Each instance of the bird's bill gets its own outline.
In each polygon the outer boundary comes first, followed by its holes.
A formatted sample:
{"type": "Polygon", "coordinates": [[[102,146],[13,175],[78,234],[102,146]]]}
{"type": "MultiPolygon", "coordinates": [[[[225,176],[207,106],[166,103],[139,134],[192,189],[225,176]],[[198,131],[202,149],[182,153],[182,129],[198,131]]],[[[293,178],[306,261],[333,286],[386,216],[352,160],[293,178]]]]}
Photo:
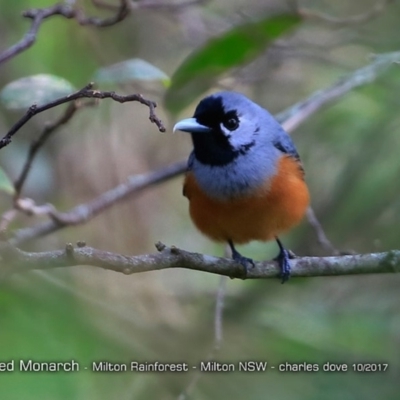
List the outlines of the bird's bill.
{"type": "Polygon", "coordinates": [[[182,120],[175,124],[173,128],[173,132],[177,131],[177,130],[185,132],[194,133],[206,133],[211,131],[211,128],[205,126],[198,123],[195,118],[188,118],[182,120]]]}

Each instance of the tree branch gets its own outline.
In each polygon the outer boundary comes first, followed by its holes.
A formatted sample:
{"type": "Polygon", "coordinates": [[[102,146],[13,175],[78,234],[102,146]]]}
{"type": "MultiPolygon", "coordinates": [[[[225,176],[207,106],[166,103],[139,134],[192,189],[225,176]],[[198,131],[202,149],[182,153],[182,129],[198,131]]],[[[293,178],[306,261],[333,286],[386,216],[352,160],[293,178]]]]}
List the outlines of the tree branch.
{"type": "Polygon", "coordinates": [[[314,211],[310,206],[307,210],[306,215],[308,221],[314,230],[316,234],[318,242],[321,246],[323,248],[331,255],[338,255],[340,254],[339,250],[334,247],[327,237],[317,217],[314,212],[314,211]]]}
{"type": "Polygon", "coordinates": [[[101,99],[110,98],[120,103],[135,101],[139,102],[149,108],[149,118],[151,122],[157,125],[159,131],[163,132],[167,131],[161,120],[155,114],[156,103],[150,100],[145,99],[141,94],[133,94],[124,96],[116,94],[115,92],[104,92],[96,90],[92,90],[94,83],[89,83],[88,85],[74,93],[57,99],[42,106],[32,105],[25,114],[9,131],[0,141],[0,149],[11,143],[12,138],[21,127],[27,123],[32,117],[42,112],[60,105],[66,103],[82,98],[92,98],[101,99]]]}
{"type": "MultiPolygon", "coordinates": [[[[78,243],[78,247],[74,248],[70,243],[65,249],[46,252],[26,252],[18,249],[5,242],[0,242],[0,251],[2,268],[4,273],[17,273],[38,270],[87,265],[121,273],[128,275],[136,273],[175,268],[183,268],[243,279],[243,267],[231,259],[189,252],[173,247],[167,247],[159,242],[156,246],[159,252],[155,254],[128,256],[86,247],[84,243],[78,243]]],[[[390,273],[400,272],[400,250],[387,251],[389,252],[327,257],[301,257],[291,260],[293,278],[300,277],[335,276],[361,274],[390,273]]],[[[268,261],[264,262],[256,262],[255,267],[249,270],[246,279],[253,279],[276,278],[279,273],[279,269],[276,261],[268,261]]]]}
{"type": "Polygon", "coordinates": [[[374,55],[373,60],[370,64],[357,70],[338,80],[332,85],[327,88],[317,91],[304,100],[297,103],[280,113],[276,117],[282,124],[285,129],[290,132],[297,128],[298,126],[328,103],[332,102],[343,96],[355,88],[360,87],[373,82],[392,65],[400,60],[400,51],[374,55]]]}
{"type": "Polygon", "coordinates": [[[364,13],[344,18],[340,18],[334,17],[324,13],[308,9],[296,7],[298,14],[304,18],[315,19],[332,24],[342,26],[340,25],[359,24],[364,23],[369,21],[383,13],[386,9],[389,4],[394,2],[394,0],[384,0],[376,2],[372,8],[364,13]]]}
{"type": "Polygon", "coordinates": [[[112,4],[100,1],[101,0],[93,0],[91,1],[94,6],[100,9],[109,10],[115,11],[115,10],[119,7],[114,4],[112,4]]]}
{"type": "Polygon", "coordinates": [[[81,102],[75,101],[70,103],[68,107],[62,115],[56,120],[50,123],[46,124],[39,138],[33,141],[30,146],[27,158],[23,167],[20,175],[17,179],[14,184],[15,192],[14,199],[19,199],[21,191],[24,184],[31,168],[33,162],[37,154],[40,149],[46,142],[49,138],[59,127],[68,123],[70,119],[74,116],[76,112],[84,107],[92,106],[96,103],[92,102],[81,102]]]}
{"type": "Polygon", "coordinates": [[[129,13],[128,0],[121,0],[116,12],[114,16],[103,19],[92,17],[86,17],[82,11],[67,4],[61,3],[56,4],[47,8],[35,9],[24,11],[22,15],[26,18],[32,19],[32,23],[29,30],[20,41],[0,54],[0,64],[14,57],[30,47],[35,43],[39,29],[44,20],[55,15],[61,16],[67,19],[76,19],[80,25],[90,25],[98,27],[107,27],[115,24],[126,18],[129,13]]]}
{"type": "Polygon", "coordinates": [[[167,10],[175,11],[175,10],[186,7],[196,5],[202,5],[207,3],[211,0],[189,0],[177,1],[155,0],[141,0],[130,3],[132,8],[146,9],[167,10]]]}
{"type": "Polygon", "coordinates": [[[67,226],[80,224],[89,220],[118,202],[126,199],[131,195],[140,191],[150,186],[163,182],[179,175],[186,169],[186,161],[182,161],[152,172],[140,175],[134,175],[128,178],[127,181],[106,192],[89,202],[79,205],[64,213],[57,212],[53,209],[49,209],[52,220],[37,224],[31,227],[18,230],[10,241],[14,245],[19,245],[31,239],[46,235],[67,226]]]}
{"type": "Polygon", "coordinates": [[[55,16],[60,16],[69,19],[75,19],[79,25],[86,26],[93,26],[99,28],[110,27],[124,20],[130,13],[132,9],[169,9],[173,10],[184,7],[205,3],[210,0],[186,0],[179,2],[157,1],[149,0],[134,2],[131,0],[120,0],[120,5],[118,6],[112,4],[108,4],[98,0],[92,0],[93,5],[100,9],[103,9],[116,12],[111,17],[105,18],[86,16],[82,10],[69,4],[59,3],[49,7],[40,9],[33,9],[27,10],[22,13],[23,17],[28,18],[32,20],[31,27],[21,40],[0,54],[0,64],[9,60],[29,48],[35,43],[39,29],[46,19],[55,16]]]}

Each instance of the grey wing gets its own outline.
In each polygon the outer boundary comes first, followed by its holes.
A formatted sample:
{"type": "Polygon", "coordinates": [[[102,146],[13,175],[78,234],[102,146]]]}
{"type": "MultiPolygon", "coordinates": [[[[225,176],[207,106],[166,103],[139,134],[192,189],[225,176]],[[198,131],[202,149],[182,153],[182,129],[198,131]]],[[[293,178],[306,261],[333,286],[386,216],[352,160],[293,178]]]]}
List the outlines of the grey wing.
{"type": "Polygon", "coordinates": [[[282,134],[277,138],[273,141],[273,145],[279,150],[283,153],[284,153],[294,158],[298,163],[303,172],[304,172],[304,170],[298,153],[293,142],[290,137],[286,132],[282,132],[282,134]]]}
{"type": "Polygon", "coordinates": [[[187,171],[190,171],[192,169],[195,157],[194,152],[193,150],[189,156],[187,164],[187,171]]]}

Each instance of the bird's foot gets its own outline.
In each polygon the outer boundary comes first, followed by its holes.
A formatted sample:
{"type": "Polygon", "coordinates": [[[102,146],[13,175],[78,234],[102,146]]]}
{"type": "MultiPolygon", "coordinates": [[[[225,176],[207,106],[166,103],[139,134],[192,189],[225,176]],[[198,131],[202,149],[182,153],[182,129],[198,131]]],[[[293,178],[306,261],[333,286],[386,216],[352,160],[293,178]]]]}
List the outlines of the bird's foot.
{"type": "Polygon", "coordinates": [[[242,265],[244,269],[243,279],[245,279],[247,276],[249,269],[256,267],[254,261],[250,258],[245,257],[240,254],[241,253],[236,252],[236,254],[232,254],[232,256],[233,260],[234,260],[242,265]]]}
{"type": "Polygon", "coordinates": [[[277,238],[276,240],[280,249],[278,256],[273,260],[279,263],[278,264],[280,268],[280,274],[281,282],[282,284],[289,280],[291,272],[290,259],[295,257],[294,253],[290,251],[285,249],[279,239],[277,238]]]}
{"type": "Polygon", "coordinates": [[[281,282],[282,284],[286,282],[290,278],[291,268],[289,260],[290,259],[289,252],[285,249],[283,249],[274,260],[277,261],[280,268],[280,274],[281,282]]]}
{"type": "Polygon", "coordinates": [[[246,279],[248,272],[250,269],[255,267],[255,264],[253,259],[242,256],[238,251],[237,251],[233,245],[233,243],[229,241],[230,242],[228,242],[231,248],[232,254],[232,259],[243,266],[244,270],[243,277],[243,279],[246,279]]]}

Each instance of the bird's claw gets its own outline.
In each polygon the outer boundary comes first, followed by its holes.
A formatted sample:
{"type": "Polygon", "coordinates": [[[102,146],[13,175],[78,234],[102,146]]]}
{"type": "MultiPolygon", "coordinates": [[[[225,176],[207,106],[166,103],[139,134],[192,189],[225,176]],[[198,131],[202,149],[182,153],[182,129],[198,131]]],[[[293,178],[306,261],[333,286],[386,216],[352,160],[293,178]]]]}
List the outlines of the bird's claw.
{"type": "Polygon", "coordinates": [[[240,254],[240,253],[237,252],[232,255],[233,260],[237,262],[243,266],[244,270],[243,278],[244,280],[247,276],[249,269],[256,267],[254,261],[250,258],[245,257],[240,254]]]}
{"type": "Polygon", "coordinates": [[[292,258],[290,252],[287,250],[281,247],[280,252],[276,258],[274,260],[279,263],[278,264],[280,268],[280,274],[281,282],[282,284],[289,280],[291,271],[291,268],[289,259],[292,258]]]}
{"type": "Polygon", "coordinates": [[[254,261],[250,258],[245,257],[243,256],[236,250],[232,240],[228,240],[228,243],[231,249],[232,259],[243,266],[244,270],[243,276],[242,279],[246,279],[247,277],[248,272],[250,269],[255,267],[255,265],[254,261]]]}

